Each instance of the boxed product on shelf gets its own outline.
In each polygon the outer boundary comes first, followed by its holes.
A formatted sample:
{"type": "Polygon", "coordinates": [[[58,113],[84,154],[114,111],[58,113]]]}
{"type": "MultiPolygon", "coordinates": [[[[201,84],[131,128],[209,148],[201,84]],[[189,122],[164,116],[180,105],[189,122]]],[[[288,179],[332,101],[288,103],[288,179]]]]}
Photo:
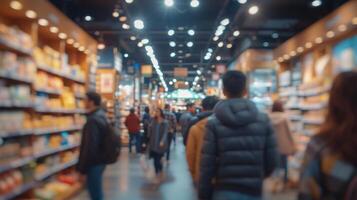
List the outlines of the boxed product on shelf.
{"type": "Polygon", "coordinates": [[[19,57],[15,54],[11,52],[4,51],[0,51],[0,74],[6,75],[9,76],[15,76],[25,78],[29,80],[32,80],[36,72],[36,66],[34,62],[31,58],[23,57],[19,57]]]}
{"type": "Polygon", "coordinates": [[[34,51],[34,55],[33,56],[35,60],[39,65],[48,67],[52,69],[58,70],[62,70],[61,67],[60,53],[52,48],[48,46],[44,46],[43,49],[36,47],[34,51]]]}
{"type": "Polygon", "coordinates": [[[13,170],[3,174],[0,174],[0,195],[4,195],[11,192],[24,183],[23,176],[23,175],[20,170],[13,170]]]}
{"type": "Polygon", "coordinates": [[[22,158],[27,157],[32,155],[32,148],[30,143],[28,139],[26,138],[20,138],[22,139],[10,140],[6,140],[0,147],[0,166],[7,163],[12,161],[21,159],[22,158]]]}
{"type": "Polygon", "coordinates": [[[84,85],[75,83],[73,84],[72,85],[72,91],[77,95],[83,96],[84,97],[86,92],[85,87],[84,85]]]}
{"type": "Polygon", "coordinates": [[[66,133],[68,132],[64,132],[60,134],[55,134],[39,136],[35,139],[33,143],[34,145],[33,150],[36,155],[44,152],[53,150],[54,149],[58,149],[62,147],[65,147],[73,145],[78,145],[79,143],[80,138],[78,133],[70,134],[66,133]]]}
{"type": "Polygon", "coordinates": [[[33,48],[33,42],[30,35],[24,32],[17,27],[15,26],[8,26],[2,23],[0,23],[0,39],[4,41],[8,42],[22,48],[29,49],[33,48]]]}
{"type": "Polygon", "coordinates": [[[68,87],[65,87],[60,97],[61,99],[62,105],[64,108],[71,109],[75,109],[76,107],[76,103],[75,98],[73,92],[72,93],[68,87]]]}
{"type": "Polygon", "coordinates": [[[74,120],[73,116],[61,116],[43,115],[39,115],[33,118],[34,129],[35,128],[67,128],[76,125],[74,120]]]}
{"type": "Polygon", "coordinates": [[[3,111],[1,112],[0,113],[0,136],[5,135],[3,134],[14,133],[20,131],[28,130],[32,128],[32,125],[31,116],[27,113],[23,111],[3,111]]]}
{"type": "Polygon", "coordinates": [[[35,81],[35,87],[38,89],[49,89],[57,91],[61,91],[63,89],[64,85],[64,83],[62,79],[58,77],[47,74],[49,73],[39,71],[37,74],[35,81]]]}

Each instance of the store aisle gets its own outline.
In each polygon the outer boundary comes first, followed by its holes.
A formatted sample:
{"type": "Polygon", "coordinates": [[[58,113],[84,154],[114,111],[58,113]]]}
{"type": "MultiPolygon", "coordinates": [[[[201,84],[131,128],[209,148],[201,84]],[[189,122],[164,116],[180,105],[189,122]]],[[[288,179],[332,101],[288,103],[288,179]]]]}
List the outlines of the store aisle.
{"type": "MultiPolygon", "coordinates": [[[[105,173],[104,180],[104,189],[106,200],[122,199],[139,200],[163,200],[167,199],[174,200],[195,200],[196,196],[189,173],[187,168],[183,145],[181,141],[177,141],[177,145],[172,147],[172,153],[171,162],[165,169],[167,173],[166,181],[159,186],[150,183],[150,181],[146,179],[140,164],[140,156],[129,153],[127,148],[124,148],[122,152],[121,157],[117,164],[108,167],[105,173]]],[[[73,200],[79,200],[88,199],[87,192],[83,192],[73,200]]],[[[152,165],[151,160],[148,164],[152,165]]]]}

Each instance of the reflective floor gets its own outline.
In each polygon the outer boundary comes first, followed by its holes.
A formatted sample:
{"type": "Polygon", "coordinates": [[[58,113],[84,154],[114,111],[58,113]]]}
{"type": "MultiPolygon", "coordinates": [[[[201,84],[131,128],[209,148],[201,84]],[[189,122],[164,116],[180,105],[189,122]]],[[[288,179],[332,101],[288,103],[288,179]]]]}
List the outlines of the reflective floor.
{"type": "MultiPolygon", "coordinates": [[[[192,184],[191,178],[188,171],[185,156],[184,146],[182,145],[182,141],[178,141],[176,146],[172,146],[172,153],[171,161],[165,168],[167,176],[162,184],[154,184],[148,175],[150,170],[143,171],[143,163],[139,155],[133,154],[129,154],[127,148],[123,149],[120,159],[117,164],[109,166],[105,171],[104,180],[104,191],[106,200],[185,200],[196,200],[196,193],[192,184]]],[[[264,195],[264,199],[281,200],[294,200],[294,192],[290,192],[277,195],[273,195],[266,192],[264,195]]],[[[81,194],[74,198],[74,200],[80,200],[89,199],[87,194],[84,190],[81,194]]],[[[152,163],[150,159],[147,163],[151,167],[152,163]]]]}

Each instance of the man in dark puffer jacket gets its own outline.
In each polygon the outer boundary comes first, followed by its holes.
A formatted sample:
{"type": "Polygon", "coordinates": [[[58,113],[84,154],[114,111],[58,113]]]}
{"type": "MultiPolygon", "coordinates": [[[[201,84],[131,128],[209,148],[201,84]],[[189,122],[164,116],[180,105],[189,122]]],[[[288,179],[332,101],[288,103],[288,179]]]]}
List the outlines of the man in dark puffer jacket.
{"type": "Polygon", "coordinates": [[[277,165],[278,161],[278,155],[273,130],[268,117],[264,114],[259,112],[253,102],[243,98],[246,92],[246,78],[243,73],[236,71],[229,71],[223,77],[224,94],[228,99],[217,104],[214,110],[214,115],[211,116],[207,124],[201,159],[199,185],[199,197],[203,200],[236,200],[240,199],[255,200],[261,199],[262,191],[263,179],[271,174],[277,165]]]}

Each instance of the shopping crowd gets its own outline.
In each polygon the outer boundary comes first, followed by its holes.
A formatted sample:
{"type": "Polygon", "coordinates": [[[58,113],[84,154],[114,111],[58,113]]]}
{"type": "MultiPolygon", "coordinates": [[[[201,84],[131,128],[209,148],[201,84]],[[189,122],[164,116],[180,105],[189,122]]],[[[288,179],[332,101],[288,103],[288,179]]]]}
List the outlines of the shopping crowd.
{"type": "MultiPolygon", "coordinates": [[[[197,113],[193,104],[187,104],[187,109],[185,113],[174,112],[169,104],[165,105],[164,109],[156,108],[151,111],[148,106],[140,117],[133,107],[129,114],[124,121],[129,133],[129,149],[131,153],[133,144],[137,153],[147,153],[153,162],[156,175],[154,182],[158,184],[164,179],[163,160],[170,161],[170,147],[177,142],[176,135],[182,134],[186,152],[188,167],[198,194],[198,198],[202,200],[262,200],[263,180],[271,176],[276,176],[274,172],[279,168],[283,170],[282,182],[286,188],[289,182],[288,158],[296,152],[297,145],[290,130],[289,121],[284,111],[283,103],[278,100],[274,102],[270,112],[264,113],[258,110],[255,104],[246,97],[247,79],[243,73],[238,71],[230,71],[222,76],[223,92],[226,98],[221,100],[215,96],[208,96],[201,101],[201,112],[197,113]]],[[[357,72],[344,72],[336,76],[331,89],[326,119],[317,134],[313,136],[307,147],[300,173],[300,177],[298,189],[298,199],[304,200],[331,199],[357,199],[357,87],[352,86],[357,80],[357,72]]],[[[107,143],[105,137],[108,124],[104,111],[100,108],[101,102],[100,95],[90,91],[87,95],[88,120],[84,127],[78,169],[86,178],[88,190],[92,200],[101,200],[105,198],[102,189],[102,175],[108,162],[103,161],[102,149],[107,143]]]]}

